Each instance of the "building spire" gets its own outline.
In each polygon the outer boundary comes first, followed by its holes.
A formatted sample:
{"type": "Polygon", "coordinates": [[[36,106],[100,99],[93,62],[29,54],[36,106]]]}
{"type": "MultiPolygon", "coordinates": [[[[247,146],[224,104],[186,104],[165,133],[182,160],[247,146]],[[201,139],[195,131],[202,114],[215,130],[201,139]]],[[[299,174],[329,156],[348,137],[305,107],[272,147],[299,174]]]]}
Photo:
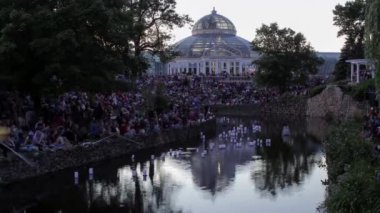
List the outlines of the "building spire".
{"type": "Polygon", "coordinates": [[[216,12],[215,7],[213,7],[212,14],[217,14],[217,10],[216,12]]]}

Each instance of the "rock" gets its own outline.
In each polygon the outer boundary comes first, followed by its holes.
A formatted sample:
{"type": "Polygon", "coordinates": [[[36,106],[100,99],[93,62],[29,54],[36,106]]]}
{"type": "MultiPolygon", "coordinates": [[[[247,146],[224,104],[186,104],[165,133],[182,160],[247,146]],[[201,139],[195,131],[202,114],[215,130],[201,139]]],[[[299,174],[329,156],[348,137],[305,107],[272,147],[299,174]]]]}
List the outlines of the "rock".
{"type": "Polygon", "coordinates": [[[338,120],[343,119],[353,118],[357,116],[360,116],[364,114],[363,107],[349,95],[343,93],[343,92],[338,86],[332,85],[328,85],[320,94],[308,99],[306,109],[306,115],[310,117],[318,117],[338,120]]]}

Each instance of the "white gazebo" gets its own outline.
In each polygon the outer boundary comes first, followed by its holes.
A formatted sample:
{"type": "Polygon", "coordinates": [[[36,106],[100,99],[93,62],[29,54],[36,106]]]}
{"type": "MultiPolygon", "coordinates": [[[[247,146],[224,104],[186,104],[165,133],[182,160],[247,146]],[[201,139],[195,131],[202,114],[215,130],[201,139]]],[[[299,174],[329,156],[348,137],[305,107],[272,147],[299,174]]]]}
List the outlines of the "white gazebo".
{"type": "Polygon", "coordinates": [[[351,83],[355,84],[359,83],[364,80],[370,79],[375,77],[376,65],[375,67],[376,63],[374,60],[366,59],[353,59],[349,60],[346,60],[347,63],[350,63],[351,67],[350,72],[350,79],[351,83]]]}

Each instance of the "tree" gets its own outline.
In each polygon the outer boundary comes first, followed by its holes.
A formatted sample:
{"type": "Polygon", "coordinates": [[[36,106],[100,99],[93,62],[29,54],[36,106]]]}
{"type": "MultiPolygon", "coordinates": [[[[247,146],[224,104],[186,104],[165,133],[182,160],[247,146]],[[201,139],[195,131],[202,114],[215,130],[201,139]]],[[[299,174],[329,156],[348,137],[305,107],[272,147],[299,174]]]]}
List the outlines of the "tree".
{"type": "Polygon", "coordinates": [[[170,37],[169,31],[175,26],[182,26],[190,21],[187,15],[180,15],[175,12],[176,0],[91,0],[1,0],[0,5],[0,79],[12,79],[11,85],[18,90],[40,94],[44,92],[61,91],[74,89],[97,90],[110,88],[113,83],[115,74],[123,72],[129,67],[136,75],[149,67],[143,56],[144,52],[149,51],[153,54],[162,52],[166,46],[166,42],[170,37]]]}
{"type": "Polygon", "coordinates": [[[310,74],[315,74],[319,65],[323,64],[323,60],[317,56],[314,50],[301,33],[297,33],[289,28],[280,29],[277,23],[273,23],[268,26],[263,24],[260,28],[256,30],[256,35],[252,43],[253,50],[259,52],[260,58],[253,62],[258,65],[258,70],[256,76],[257,82],[262,85],[279,87],[281,90],[285,90],[289,85],[296,84],[304,84],[307,80],[310,74]]]}
{"type": "Polygon", "coordinates": [[[110,28],[115,27],[111,21],[112,11],[104,5],[103,0],[96,0],[92,1],[82,0],[73,1],[67,0],[54,1],[44,0],[7,0],[1,2],[0,14],[1,18],[0,27],[0,65],[3,75],[10,76],[16,89],[27,92],[31,92],[37,95],[43,92],[50,92],[54,89],[62,90],[75,89],[88,89],[106,87],[107,83],[113,80],[115,72],[122,69],[123,64],[113,47],[115,42],[110,33],[110,28]]]}
{"type": "Polygon", "coordinates": [[[345,41],[344,45],[341,50],[341,54],[340,59],[335,68],[334,73],[336,80],[346,79],[348,71],[349,66],[345,61],[349,59],[364,58],[364,39],[365,17],[365,0],[355,0],[346,2],[344,6],[340,4],[336,6],[333,12],[334,16],[334,25],[339,26],[338,37],[345,36],[345,41]]]}
{"type": "Polygon", "coordinates": [[[366,49],[365,53],[367,58],[372,59],[377,61],[376,86],[378,91],[379,91],[380,85],[380,74],[379,76],[380,68],[379,64],[380,60],[380,1],[372,0],[367,0],[366,14],[366,18],[365,33],[366,49]]]}
{"type": "Polygon", "coordinates": [[[147,64],[144,58],[144,54],[148,52],[150,54],[156,54],[163,51],[168,47],[167,43],[171,38],[171,31],[175,26],[182,27],[192,21],[188,15],[179,14],[175,11],[176,7],[176,0],[126,0],[123,10],[124,14],[134,21],[126,22],[125,29],[129,32],[128,37],[130,40],[130,58],[134,58],[127,63],[133,75],[143,72],[147,68],[147,64]]]}

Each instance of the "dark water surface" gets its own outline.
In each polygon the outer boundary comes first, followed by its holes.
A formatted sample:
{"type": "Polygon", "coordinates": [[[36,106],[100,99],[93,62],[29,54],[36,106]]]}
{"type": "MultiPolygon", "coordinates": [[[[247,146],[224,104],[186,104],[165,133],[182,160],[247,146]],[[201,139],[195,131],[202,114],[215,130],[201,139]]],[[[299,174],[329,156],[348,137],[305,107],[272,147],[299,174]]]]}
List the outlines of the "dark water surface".
{"type": "Polygon", "coordinates": [[[200,139],[187,146],[179,144],[174,146],[135,154],[135,162],[131,162],[131,156],[68,170],[14,184],[0,188],[0,212],[17,212],[34,213],[55,212],[59,213],[72,212],[188,212],[196,213],[267,212],[282,212],[301,213],[314,212],[325,197],[325,188],[320,181],[327,178],[326,170],[318,166],[320,161],[325,161],[321,144],[318,138],[314,133],[320,131],[320,127],[314,123],[311,128],[308,121],[290,122],[284,122],[283,119],[275,119],[257,120],[262,126],[262,132],[253,134],[252,125],[256,118],[218,118],[218,134],[225,132],[241,125],[248,127],[243,139],[241,148],[224,139],[219,139],[218,135],[213,138],[207,138],[203,144],[200,139]],[[285,138],[281,136],[281,129],[285,123],[289,125],[293,136],[285,138]],[[262,146],[250,146],[247,142],[247,136],[252,140],[259,138],[264,140],[262,146]],[[79,179],[77,185],[74,180],[74,171],[79,171],[79,179]],[[185,153],[178,156],[175,151],[181,147],[185,153]],[[94,169],[94,175],[90,178],[88,172],[89,167],[94,169]],[[221,143],[226,143],[226,149],[218,149],[221,143]],[[198,150],[186,151],[187,147],[198,148],[198,150]],[[208,153],[202,157],[202,153],[206,146],[208,153]],[[271,143],[266,144],[265,139],[271,139],[271,143]],[[156,156],[154,160],[150,160],[152,154],[156,156]],[[134,168],[137,176],[133,177],[134,168]],[[216,144],[211,151],[212,143],[216,144]]]}

